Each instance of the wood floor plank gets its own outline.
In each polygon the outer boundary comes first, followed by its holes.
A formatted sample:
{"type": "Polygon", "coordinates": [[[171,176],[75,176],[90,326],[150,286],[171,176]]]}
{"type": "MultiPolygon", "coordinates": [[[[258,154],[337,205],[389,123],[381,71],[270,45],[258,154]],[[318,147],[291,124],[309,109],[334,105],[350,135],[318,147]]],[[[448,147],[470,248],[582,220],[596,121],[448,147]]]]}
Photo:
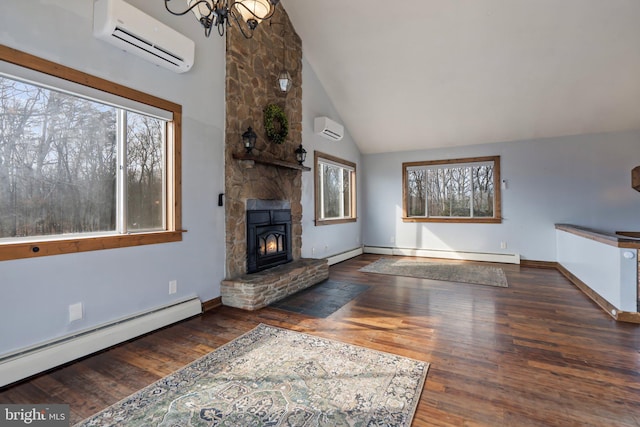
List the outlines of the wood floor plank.
{"type": "MultiPolygon", "coordinates": [[[[0,390],[0,403],[69,403],[72,410],[72,421],[77,422],[208,353],[262,323],[325,337],[429,362],[431,366],[413,422],[413,426],[619,426],[623,427],[640,426],[640,325],[616,322],[555,270],[494,264],[505,271],[510,287],[502,288],[360,272],[360,268],[378,259],[380,255],[363,255],[330,267],[331,280],[370,285],[368,289],[325,319],[268,307],[254,313],[222,307],[50,372],[0,390]]],[[[315,304],[323,304],[322,299],[316,296],[315,304]]]]}

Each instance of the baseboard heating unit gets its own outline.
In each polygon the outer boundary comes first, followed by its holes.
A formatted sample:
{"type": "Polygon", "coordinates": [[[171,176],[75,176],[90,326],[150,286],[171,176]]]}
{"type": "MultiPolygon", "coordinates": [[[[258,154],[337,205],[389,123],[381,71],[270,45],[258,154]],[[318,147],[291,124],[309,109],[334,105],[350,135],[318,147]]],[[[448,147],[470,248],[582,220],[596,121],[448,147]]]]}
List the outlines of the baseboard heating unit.
{"type": "Polygon", "coordinates": [[[350,250],[328,257],[327,258],[329,265],[333,265],[338,263],[363,254],[363,249],[364,248],[361,247],[350,250]]]}
{"type": "Polygon", "coordinates": [[[83,331],[79,332],[9,354],[0,358],[0,387],[4,386],[93,353],[201,313],[203,308],[201,302],[197,297],[187,300],[154,309],[83,331]]]}

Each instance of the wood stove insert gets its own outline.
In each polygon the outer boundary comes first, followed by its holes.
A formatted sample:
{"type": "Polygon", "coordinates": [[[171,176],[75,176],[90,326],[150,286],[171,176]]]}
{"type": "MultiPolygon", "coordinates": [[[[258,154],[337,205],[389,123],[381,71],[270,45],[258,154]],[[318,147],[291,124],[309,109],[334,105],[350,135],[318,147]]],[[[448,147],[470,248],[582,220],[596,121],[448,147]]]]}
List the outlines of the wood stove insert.
{"type": "Polygon", "coordinates": [[[247,273],[253,273],[292,261],[291,228],[291,213],[289,201],[271,200],[258,200],[252,199],[247,201],[247,273]]]}

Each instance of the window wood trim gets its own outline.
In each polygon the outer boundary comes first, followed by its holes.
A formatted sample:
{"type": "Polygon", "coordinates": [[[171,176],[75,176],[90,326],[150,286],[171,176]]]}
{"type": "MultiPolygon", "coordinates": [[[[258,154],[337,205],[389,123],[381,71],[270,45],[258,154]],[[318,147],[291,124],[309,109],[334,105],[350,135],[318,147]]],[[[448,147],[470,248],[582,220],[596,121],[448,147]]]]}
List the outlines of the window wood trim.
{"type": "Polygon", "coordinates": [[[166,100],[65,66],[0,44],[0,61],[6,62],[66,80],[111,94],[153,106],[173,113],[173,121],[168,122],[166,145],[166,171],[167,175],[166,214],[167,230],[119,235],[78,237],[66,238],[46,237],[39,241],[37,236],[28,242],[0,243],[0,261],[88,251],[181,241],[182,233],[186,231],[182,229],[181,146],[182,106],[166,100]]]}
{"type": "Polygon", "coordinates": [[[483,157],[477,157],[437,160],[428,161],[406,162],[402,163],[402,222],[409,222],[454,223],[502,223],[501,206],[501,193],[500,156],[485,156],[483,157]],[[494,172],[493,180],[494,192],[494,217],[423,217],[407,216],[407,210],[408,201],[407,198],[407,168],[419,166],[431,166],[455,164],[482,163],[480,162],[493,162],[494,172]]]}
{"type": "Polygon", "coordinates": [[[315,225],[318,226],[357,222],[356,192],[357,184],[356,163],[345,160],[335,156],[317,151],[314,151],[314,197],[315,225]],[[321,219],[321,209],[319,196],[320,192],[320,184],[318,164],[320,158],[349,167],[353,168],[351,188],[352,187],[351,195],[352,216],[347,218],[325,219],[321,219]]]}
{"type": "Polygon", "coordinates": [[[112,235],[101,237],[84,237],[68,239],[59,239],[47,241],[40,241],[0,244],[0,261],[28,258],[33,258],[51,255],[57,255],[106,249],[111,249],[144,245],[162,243],[181,241],[184,230],[179,230],[175,231],[166,231],[143,233],[139,233],[127,235],[112,235]]]}

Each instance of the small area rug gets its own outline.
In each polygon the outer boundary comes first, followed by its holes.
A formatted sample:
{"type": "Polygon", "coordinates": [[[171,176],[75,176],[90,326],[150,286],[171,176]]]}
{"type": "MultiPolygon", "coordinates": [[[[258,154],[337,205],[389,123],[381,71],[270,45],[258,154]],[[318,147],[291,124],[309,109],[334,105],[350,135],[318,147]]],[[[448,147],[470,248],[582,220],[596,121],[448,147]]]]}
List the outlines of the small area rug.
{"type": "Polygon", "coordinates": [[[409,426],[413,418],[429,367],[428,363],[331,340],[260,324],[254,329],[183,368],[76,425],[81,426],[224,426],[230,427],[289,426],[409,426]]]}
{"type": "Polygon", "coordinates": [[[464,264],[444,263],[425,260],[416,260],[382,258],[360,269],[359,271],[383,274],[405,276],[436,280],[472,284],[476,284],[501,287],[508,287],[508,283],[504,272],[501,268],[471,264],[464,264]]]}
{"type": "Polygon", "coordinates": [[[328,279],[327,280],[298,292],[279,301],[272,303],[271,307],[277,308],[283,310],[307,315],[322,318],[326,318],[344,306],[360,294],[368,289],[368,285],[357,284],[345,282],[341,282],[328,279]]]}

